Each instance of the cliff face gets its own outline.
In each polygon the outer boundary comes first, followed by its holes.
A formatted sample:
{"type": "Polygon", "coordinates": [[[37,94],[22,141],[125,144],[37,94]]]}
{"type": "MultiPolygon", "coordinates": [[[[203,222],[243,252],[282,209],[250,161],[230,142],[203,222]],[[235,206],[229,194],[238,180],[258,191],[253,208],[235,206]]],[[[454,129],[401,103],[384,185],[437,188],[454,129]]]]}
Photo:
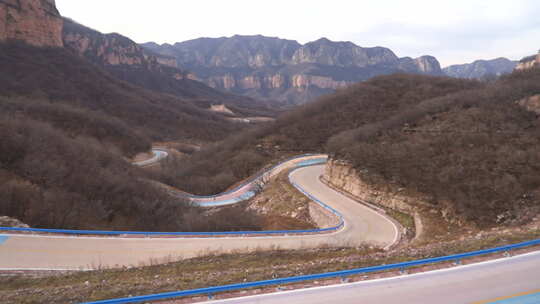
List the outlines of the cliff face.
{"type": "Polygon", "coordinates": [[[540,50],[539,53],[537,55],[533,55],[522,59],[519,63],[516,68],[516,70],[523,70],[540,67],[540,50]]]}
{"type": "Polygon", "coordinates": [[[444,68],[443,71],[445,74],[451,77],[473,79],[481,79],[490,76],[499,76],[510,73],[513,71],[517,64],[517,62],[504,58],[498,58],[493,60],[478,60],[472,63],[468,64],[458,65],[454,65],[444,68]]]}
{"type": "Polygon", "coordinates": [[[137,66],[152,70],[157,70],[161,67],[156,56],[145,53],[141,47],[128,38],[118,34],[103,34],[86,27],[68,19],[65,19],[65,23],[63,31],[63,39],[65,47],[77,54],[88,59],[94,63],[105,66],[119,66],[123,65],[130,66],[137,66]]]}
{"type": "Polygon", "coordinates": [[[62,36],[62,30],[63,22],[61,16],[56,8],[54,0],[0,0],[0,41],[11,40],[20,40],[32,45],[40,47],[63,47],[62,36]]]}
{"type": "Polygon", "coordinates": [[[149,49],[145,49],[130,39],[119,34],[104,34],[86,27],[69,19],[64,19],[63,38],[66,49],[73,53],[90,61],[106,70],[117,78],[141,87],[155,91],[174,95],[195,100],[200,107],[209,108],[211,104],[225,104],[233,107],[237,110],[256,115],[266,115],[258,110],[267,111],[266,106],[249,98],[234,95],[213,89],[201,82],[195,75],[177,67],[176,58],[165,54],[159,54],[149,49]]]}
{"type": "Polygon", "coordinates": [[[314,42],[310,42],[296,50],[290,61],[293,64],[303,64],[307,63],[324,65],[338,67],[351,67],[349,66],[362,67],[384,63],[395,64],[398,60],[397,56],[391,51],[385,48],[362,48],[350,42],[333,42],[325,38],[323,38],[314,42]]]}
{"type": "Polygon", "coordinates": [[[213,87],[257,98],[296,104],[305,103],[322,94],[330,93],[337,89],[359,81],[363,81],[375,76],[400,72],[441,75],[440,65],[434,57],[425,56],[417,59],[407,58],[400,59],[389,49],[380,47],[362,48],[350,42],[334,42],[324,38],[302,45],[295,41],[261,36],[234,36],[230,38],[204,38],[178,43],[174,45],[149,43],[141,45],[146,49],[159,54],[176,58],[178,66],[191,71],[191,77],[198,79],[213,87]]]}

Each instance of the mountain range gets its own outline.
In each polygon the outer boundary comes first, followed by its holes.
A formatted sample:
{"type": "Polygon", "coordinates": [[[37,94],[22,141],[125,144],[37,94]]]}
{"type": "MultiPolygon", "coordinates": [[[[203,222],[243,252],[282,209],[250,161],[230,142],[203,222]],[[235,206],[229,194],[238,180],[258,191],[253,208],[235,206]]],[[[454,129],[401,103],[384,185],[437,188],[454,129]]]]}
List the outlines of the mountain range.
{"type": "Polygon", "coordinates": [[[488,77],[495,76],[499,76],[510,73],[515,69],[518,63],[517,61],[512,61],[506,58],[497,58],[492,60],[479,60],[472,62],[474,63],[466,64],[454,65],[444,68],[443,71],[447,76],[459,78],[478,79],[482,79],[488,77]]]}
{"type": "Polygon", "coordinates": [[[237,35],[229,38],[202,38],[174,44],[166,44],[146,43],[142,45],[146,50],[176,59],[168,64],[190,71],[188,77],[202,81],[211,87],[258,99],[271,100],[289,104],[301,104],[325,93],[329,93],[358,81],[364,81],[374,76],[399,72],[435,75],[443,75],[439,62],[433,56],[423,56],[415,59],[407,57],[399,58],[390,49],[382,47],[363,48],[350,42],[334,42],[324,38],[303,45],[295,41],[263,36],[243,36],[237,35]]]}
{"type": "Polygon", "coordinates": [[[321,95],[327,94],[356,82],[368,80],[374,76],[397,73],[406,73],[481,79],[491,75],[498,76],[511,72],[518,63],[504,58],[489,60],[480,60],[469,64],[455,65],[442,69],[437,59],[432,56],[424,56],[417,58],[404,57],[400,58],[390,49],[383,47],[363,48],[351,42],[335,42],[324,38],[302,45],[296,41],[262,36],[243,36],[237,35],[229,38],[201,38],[178,43],[159,45],[153,42],[141,44],[144,49],[162,56],[161,61],[168,65],[189,71],[188,78],[202,81],[211,87],[262,100],[269,100],[283,104],[300,104],[308,102],[321,95]]]}

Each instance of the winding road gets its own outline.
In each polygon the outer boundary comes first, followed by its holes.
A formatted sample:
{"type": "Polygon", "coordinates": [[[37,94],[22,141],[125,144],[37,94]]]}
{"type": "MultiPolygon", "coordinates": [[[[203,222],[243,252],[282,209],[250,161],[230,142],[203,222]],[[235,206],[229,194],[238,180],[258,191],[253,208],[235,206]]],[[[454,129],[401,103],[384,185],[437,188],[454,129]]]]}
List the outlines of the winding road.
{"type": "MultiPolygon", "coordinates": [[[[274,175],[291,166],[306,166],[294,170],[289,176],[290,181],[307,194],[328,205],[342,215],[345,224],[342,229],[328,234],[266,236],[252,237],[176,238],[91,237],[54,235],[0,234],[0,270],[87,270],[105,267],[139,266],[192,257],[211,252],[221,253],[273,248],[291,249],[314,248],[324,245],[337,246],[357,246],[367,243],[388,247],[399,239],[399,231],[395,224],[388,218],[328,187],[319,180],[325,165],[317,164],[317,157],[305,157],[286,162],[269,170],[264,178],[274,175]]],[[[209,302],[217,304],[240,303],[349,303],[476,303],[540,303],[540,251],[527,254],[458,267],[390,278],[304,289],[209,302]]],[[[249,193],[252,185],[248,183],[228,192],[212,197],[191,197],[202,204],[211,200],[220,204],[226,204],[249,193]]],[[[143,162],[143,166],[158,162],[167,156],[166,151],[154,153],[154,157],[143,162]]]]}
{"type": "Polygon", "coordinates": [[[222,253],[266,249],[293,249],[314,248],[325,245],[336,246],[357,246],[367,243],[375,244],[385,247],[394,243],[398,238],[398,230],[394,223],[384,216],[324,185],[319,179],[324,169],[324,165],[315,165],[297,169],[290,174],[290,180],[299,186],[306,192],[335,209],[343,215],[345,224],[343,228],[335,232],[325,234],[266,236],[255,237],[175,238],[104,237],[67,236],[57,235],[0,234],[3,239],[0,243],[0,270],[87,270],[108,267],[138,266],[153,263],[161,263],[182,258],[189,258],[212,252],[222,253]]]}
{"type": "Polygon", "coordinates": [[[168,157],[168,153],[165,149],[155,148],[153,149],[152,150],[152,157],[143,161],[133,162],[133,165],[143,167],[155,164],[168,157]]]}

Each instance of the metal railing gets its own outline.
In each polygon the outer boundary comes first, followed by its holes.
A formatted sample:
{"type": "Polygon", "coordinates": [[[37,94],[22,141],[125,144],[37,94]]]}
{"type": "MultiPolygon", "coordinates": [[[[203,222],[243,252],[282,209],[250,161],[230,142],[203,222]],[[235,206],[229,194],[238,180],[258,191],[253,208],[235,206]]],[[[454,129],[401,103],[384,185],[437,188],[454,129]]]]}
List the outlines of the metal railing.
{"type": "MultiPolygon", "coordinates": [[[[344,221],[342,215],[337,211],[306,192],[300,186],[293,183],[293,185],[311,199],[338,216],[340,221],[338,225],[327,228],[296,230],[247,231],[202,232],[161,232],[139,231],[118,231],[96,230],[80,230],[62,229],[30,228],[0,227],[0,231],[23,232],[49,233],[56,234],[85,235],[120,236],[121,235],[156,236],[205,236],[209,237],[214,236],[234,235],[238,236],[263,235],[304,234],[320,233],[336,231],[344,227],[344,221]]],[[[311,154],[294,157],[286,160],[264,171],[250,180],[250,182],[255,180],[279,166],[290,161],[308,156],[315,156],[311,154]]],[[[316,165],[322,163],[323,158],[305,161],[295,165],[296,169],[308,166],[316,165]]],[[[251,198],[251,196],[239,196],[245,200],[251,198]]],[[[323,161],[326,162],[326,157],[323,161]]]]}
{"type": "Polygon", "coordinates": [[[255,181],[261,179],[264,175],[281,166],[288,162],[307,157],[320,155],[322,160],[322,154],[314,154],[308,153],[288,158],[273,166],[269,168],[263,170],[254,176],[251,177],[239,185],[230,190],[221,193],[216,195],[206,195],[208,196],[200,195],[188,194],[185,196],[192,198],[199,198],[197,199],[206,198],[213,198],[219,196],[224,196],[234,192],[255,181]]]}
{"type": "MultiPolygon", "coordinates": [[[[311,156],[315,156],[317,155],[303,155],[294,157],[286,160],[270,168],[265,170],[229,191],[212,196],[199,196],[189,195],[188,197],[192,199],[192,203],[201,207],[217,207],[235,204],[253,198],[262,188],[262,184],[266,183],[264,180],[266,175],[271,174],[272,171],[289,162],[299,159],[311,156]],[[219,200],[218,198],[237,191],[250,184],[252,184],[248,191],[241,195],[240,196],[228,199],[223,199],[219,200]],[[212,197],[216,200],[204,202],[194,201],[197,199],[207,199],[212,197]]],[[[327,162],[327,156],[305,160],[298,163],[294,164],[295,168],[322,164],[327,162]]]]}
{"type": "Polygon", "coordinates": [[[507,252],[513,250],[536,245],[540,245],[540,239],[531,241],[505,246],[482,250],[433,258],[423,259],[406,262],[339,271],[309,275],[296,276],[285,278],[260,281],[227,285],[164,293],[148,295],[91,302],[85,304],[111,304],[132,303],[148,301],[163,300],[181,297],[192,296],[208,296],[209,298],[218,293],[258,287],[264,287],[324,279],[339,278],[345,279],[347,277],[355,275],[392,270],[404,270],[411,267],[443,262],[455,262],[460,265],[462,259],[494,253],[507,252]]]}

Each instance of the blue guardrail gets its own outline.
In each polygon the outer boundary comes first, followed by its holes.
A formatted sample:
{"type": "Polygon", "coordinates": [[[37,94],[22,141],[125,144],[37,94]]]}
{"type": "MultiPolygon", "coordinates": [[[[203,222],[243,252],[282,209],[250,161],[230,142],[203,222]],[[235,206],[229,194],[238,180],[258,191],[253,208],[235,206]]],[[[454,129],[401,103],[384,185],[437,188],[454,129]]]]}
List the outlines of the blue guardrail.
{"type": "MultiPolygon", "coordinates": [[[[340,220],[339,224],[333,227],[320,229],[296,230],[255,231],[236,231],[214,232],[159,232],[137,231],[116,231],[94,230],[80,230],[58,229],[36,228],[26,228],[0,227],[0,231],[23,232],[29,232],[78,235],[100,235],[109,236],[128,235],[151,236],[212,236],[235,235],[264,235],[287,234],[295,234],[318,233],[336,231],[340,229],[344,226],[343,217],[335,210],[314,197],[308,194],[298,185],[293,185],[313,200],[332,212],[338,216],[340,220]]],[[[227,192],[229,193],[240,187],[257,179],[261,178],[264,174],[285,163],[303,157],[317,155],[315,154],[304,154],[304,155],[293,157],[279,163],[251,178],[247,181],[234,189],[227,192]]],[[[326,162],[326,157],[322,157],[316,159],[306,160],[295,165],[295,169],[309,166],[322,164],[326,162]]],[[[257,193],[250,191],[237,198],[231,199],[229,203],[234,203],[249,199],[257,193]]],[[[211,202],[208,204],[223,205],[223,202],[211,202]]]]}
{"type": "Polygon", "coordinates": [[[181,297],[206,295],[210,297],[216,293],[225,292],[257,287],[265,287],[292,283],[332,278],[343,278],[354,275],[384,271],[398,269],[403,270],[409,267],[451,261],[460,262],[461,259],[494,253],[503,252],[507,252],[512,250],[540,244],[540,239],[506,246],[446,256],[417,260],[400,263],[376,266],[340,271],[309,275],[296,276],[285,278],[243,283],[196,289],[172,292],[161,293],[149,295],[90,302],[84,304],[109,304],[132,303],[169,299],[181,297]]]}
{"type": "MultiPolygon", "coordinates": [[[[260,178],[267,173],[284,164],[291,161],[305,157],[320,155],[318,154],[303,154],[288,158],[269,168],[261,170],[258,174],[249,178],[244,182],[232,189],[224,192],[217,195],[208,195],[208,196],[188,194],[187,196],[191,198],[212,198],[218,196],[226,195],[236,191],[241,188],[250,183],[260,178]]],[[[327,157],[321,157],[320,159],[316,159],[320,162],[323,158],[325,164],[327,157]]]]}

